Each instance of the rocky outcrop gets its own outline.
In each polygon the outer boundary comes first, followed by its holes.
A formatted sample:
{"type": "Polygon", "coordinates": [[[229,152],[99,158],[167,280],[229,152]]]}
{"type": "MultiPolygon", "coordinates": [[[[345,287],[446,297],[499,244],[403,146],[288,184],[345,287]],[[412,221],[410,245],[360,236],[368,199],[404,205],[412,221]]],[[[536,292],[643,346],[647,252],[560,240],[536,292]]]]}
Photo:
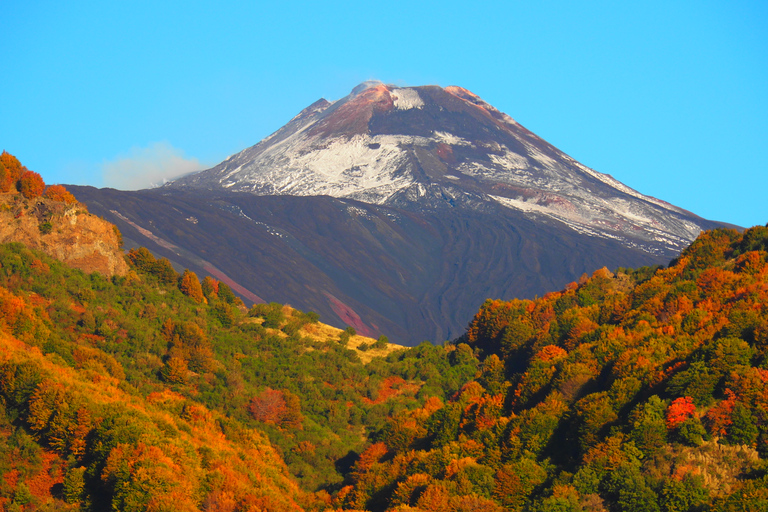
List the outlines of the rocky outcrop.
{"type": "Polygon", "coordinates": [[[31,248],[40,250],[86,273],[97,272],[107,276],[123,275],[129,271],[123,255],[119,233],[113,224],[87,212],[85,205],[78,203],[70,204],[41,197],[28,200],[17,193],[0,194],[0,243],[19,242],[31,248]]]}

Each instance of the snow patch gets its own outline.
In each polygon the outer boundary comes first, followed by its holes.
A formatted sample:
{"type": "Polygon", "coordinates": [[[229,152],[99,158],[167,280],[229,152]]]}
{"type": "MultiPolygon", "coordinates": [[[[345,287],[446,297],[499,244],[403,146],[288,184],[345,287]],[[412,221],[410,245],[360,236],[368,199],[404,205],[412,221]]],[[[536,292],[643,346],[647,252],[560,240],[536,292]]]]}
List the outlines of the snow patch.
{"type": "Polygon", "coordinates": [[[489,154],[490,161],[508,170],[521,170],[529,168],[530,166],[527,158],[511,151],[507,147],[502,148],[505,150],[503,155],[489,154]]]}
{"type": "Polygon", "coordinates": [[[433,134],[434,138],[438,141],[449,145],[458,146],[471,146],[472,143],[462,138],[448,132],[434,131],[433,134]]]}
{"type": "Polygon", "coordinates": [[[414,89],[404,88],[390,90],[390,93],[393,98],[395,108],[399,110],[407,110],[415,108],[421,108],[424,106],[424,102],[417,91],[414,89]]]}

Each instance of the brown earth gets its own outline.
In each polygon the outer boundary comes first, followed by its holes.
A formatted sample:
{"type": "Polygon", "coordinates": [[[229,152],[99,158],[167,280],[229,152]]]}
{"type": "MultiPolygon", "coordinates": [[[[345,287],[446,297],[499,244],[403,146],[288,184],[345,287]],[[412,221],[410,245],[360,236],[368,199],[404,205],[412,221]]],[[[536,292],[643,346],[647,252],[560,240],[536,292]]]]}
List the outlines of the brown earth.
{"type": "Polygon", "coordinates": [[[87,212],[85,205],[79,203],[69,204],[40,197],[28,200],[17,193],[0,194],[0,243],[19,242],[30,248],[40,250],[51,256],[87,273],[98,272],[106,276],[124,275],[128,270],[120,244],[118,233],[113,224],[87,212]]]}

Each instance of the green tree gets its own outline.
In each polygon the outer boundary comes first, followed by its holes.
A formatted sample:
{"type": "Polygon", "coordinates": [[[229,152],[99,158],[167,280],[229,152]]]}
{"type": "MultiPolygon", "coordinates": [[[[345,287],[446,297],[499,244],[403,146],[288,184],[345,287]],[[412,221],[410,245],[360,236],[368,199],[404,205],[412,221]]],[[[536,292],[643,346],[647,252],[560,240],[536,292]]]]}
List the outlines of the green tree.
{"type": "Polygon", "coordinates": [[[727,440],[730,444],[755,446],[759,433],[753,414],[748,407],[740,403],[736,403],[731,416],[732,422],[728,430],[727,440]]]}
{"type": "Polygon", "coordinates": [[[657,396],[655,395],[649,398],[647,402],[641,404],[631,417],[632,430],[630,434],[630,438],[643,453],[648,456],[652,456],[657,453],[665,446],[667,439],[667,428],[665,422],[665,412],[668,405],[657,396]]]}
{"type": "Polygon", "coordinates": [[[660,495],[660,502],[662,509],[668,512],[686,512],[692,510],[698,510],[705,503],[708,498],[708,492],[704,486],[703,477],[687,473],[681,481],[675,478],[666,479],[662,488],[660,495]]]}
{"type": "Polygon", "coordinates": [[[81,467],[72,468],[67,471],[64,477],[63,486],[63,495],[66,502],[72,504],[80,502],[83,498],[85,486],[85,476],[86,467],[81,466],[81,467]]]}
{"type": "Polygon", "coordinates": [[[233,304],[236,302],[237,298],[235,294],[227,284],[219,281],[218,288],[218,295],[220,299],[229,304],[233,304]]]}
{"type": "Polygon", "coordinates": [[[620,511],[625,512],[660,512],[657,495],[646,481],[638,466],[632,463],[625,463],[609,474],[605,484],[605,490],[613,499],[620,511]]]}

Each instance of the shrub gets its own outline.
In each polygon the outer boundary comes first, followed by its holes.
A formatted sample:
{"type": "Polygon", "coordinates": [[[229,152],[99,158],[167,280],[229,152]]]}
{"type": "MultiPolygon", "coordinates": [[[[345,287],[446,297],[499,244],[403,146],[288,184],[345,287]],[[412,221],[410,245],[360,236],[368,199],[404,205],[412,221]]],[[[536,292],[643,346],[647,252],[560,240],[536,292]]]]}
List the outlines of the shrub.
{"type": "Polygon", "coordinates": [[[376,342],[371,345],[371,348],[376,349],[384,349],[386,348],[388,343],[388,339],[386,335],[381,335],[377,340],[376,342]]]}
{"type": "Polygon", "coordinates": [[[48,234],[52,232],[52,230],[53,226],[51,222],[47,221],[42,223],[38,226],[41,233],[44,234],[48,234]]]}

